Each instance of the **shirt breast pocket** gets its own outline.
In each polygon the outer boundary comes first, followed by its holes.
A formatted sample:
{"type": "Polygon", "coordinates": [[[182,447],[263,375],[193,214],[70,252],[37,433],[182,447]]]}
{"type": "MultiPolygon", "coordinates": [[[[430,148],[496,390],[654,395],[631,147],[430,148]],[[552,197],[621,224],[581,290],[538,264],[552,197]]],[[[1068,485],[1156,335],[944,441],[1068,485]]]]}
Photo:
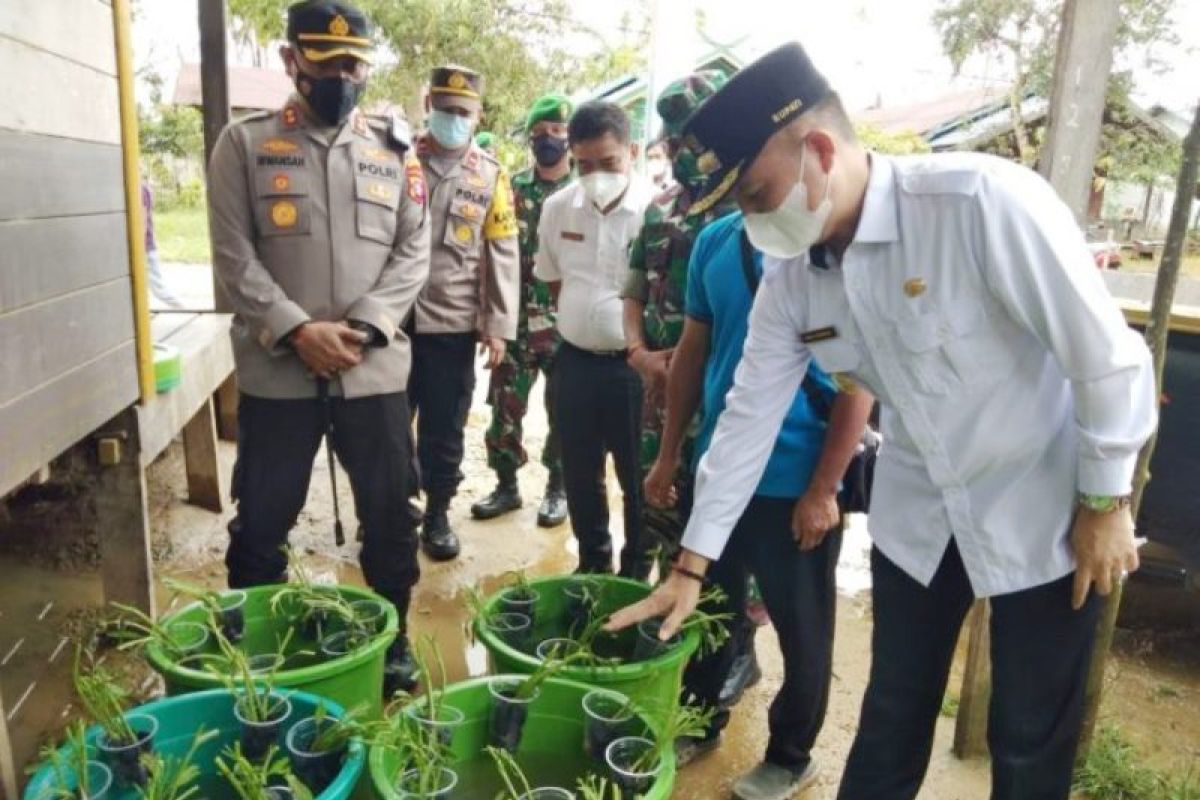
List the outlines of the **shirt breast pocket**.
{"type": "Polygon", "coordinates": [[[1014,358],[997,330],[990,325],[987,307],[975,300],[966,299],[949,302],[943,307],[897,322],[897,332],[906,362],[903,366],[908,370],[920,390],[932,394],[944,395],[952,391],[975,390],[988,387],[1002,379],[1014,365],[1014,358]]]}
{"type": "Polygon", "coordinates": [[[311,230],[311,202],[309,197],[307,176],[304,172],[282,169],[271,170],[261,169],[255,173],[255,196],[254,207],[256,224],[261,235],[265,237],[309,234],[311,230]]]}
{"type": "Polygon", "coordinates": [[[399,204],[400,183],[379,178],[358,176],[355,180],[356,212],[357,232],[360,237],[383,244],[390,245],[394,242],[397,222],[396,212],[399,204]]]}
{"type": "Polygon", "coordinates": [[[443,243],[448,248],[465,256],[476,246],[480,238],[480,232],[486,209],[477,204],[465,199],[456,199],[451,202],[446,221],[443,243]]]}

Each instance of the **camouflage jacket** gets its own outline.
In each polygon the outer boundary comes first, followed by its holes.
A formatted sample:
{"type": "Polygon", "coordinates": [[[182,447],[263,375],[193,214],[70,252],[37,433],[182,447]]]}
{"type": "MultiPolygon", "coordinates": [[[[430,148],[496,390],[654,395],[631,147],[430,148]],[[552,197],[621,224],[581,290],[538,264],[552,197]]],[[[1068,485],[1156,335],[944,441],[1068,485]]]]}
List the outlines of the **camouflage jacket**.
{"type": "Polygon", "coordinates": [[[647,208],[642,229],[631,247],[628,279],[621,297],[639,300],[644,304],[643,321],[645,341],[651,350],[671,348],[679,342],[683,327],[688,264],[694,241],[703,227],[733,210],[736,206],[730,201],[721,203],[706,213],[692,217],[686,216],[690,200],[678,184],[658,196],[647,208]]]}
{"type": "Polygon", "coordinates": [[[520,309],[517,339],[528,339],[529,346],[535,350],[542,346],[552,348],[556,343],[554,302],[547,285],[534,277],[533,272],[538,245],[538,227],[544,202],[552,194],[570,182],[573,177],[570,173],[558,181],[550,182],[538,178],[534,167],[513,175],[512,181],[518,226],[521,275],[520,286],[520,309]]]}

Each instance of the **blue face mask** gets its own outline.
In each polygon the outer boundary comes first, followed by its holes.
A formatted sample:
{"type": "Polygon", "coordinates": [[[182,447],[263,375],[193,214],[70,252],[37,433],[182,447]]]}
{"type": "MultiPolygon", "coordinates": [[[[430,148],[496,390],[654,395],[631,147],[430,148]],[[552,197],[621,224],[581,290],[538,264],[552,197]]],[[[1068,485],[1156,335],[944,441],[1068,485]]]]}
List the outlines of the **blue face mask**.
{"type": "Polygon", "coordinates": [[[428,129],[440,146],[448,150],[457,150],[466,146],[470,139],[473,127],[473,119],[437,109],[433,109],[428,121],[428,129]]]}

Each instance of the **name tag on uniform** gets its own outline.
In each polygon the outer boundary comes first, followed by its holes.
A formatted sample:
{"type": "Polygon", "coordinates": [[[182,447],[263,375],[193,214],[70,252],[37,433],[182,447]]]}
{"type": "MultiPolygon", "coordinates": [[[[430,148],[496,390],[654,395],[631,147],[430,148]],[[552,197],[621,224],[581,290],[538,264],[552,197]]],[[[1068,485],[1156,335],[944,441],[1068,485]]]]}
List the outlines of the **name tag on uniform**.
{"type": "Polygon", "coordinates": [[[800,339],[802,343],[807,344],[824,341],[836,338],[838,335],[836,327],[831,326],[820,328],[800,333],[800,339]]]}
{"type": "Polygon", "coordinates": [[[561,238],[572,241],[579,242],[583,242],[585,239],[584,234],[570,231],[561,231],[561,238]]]}

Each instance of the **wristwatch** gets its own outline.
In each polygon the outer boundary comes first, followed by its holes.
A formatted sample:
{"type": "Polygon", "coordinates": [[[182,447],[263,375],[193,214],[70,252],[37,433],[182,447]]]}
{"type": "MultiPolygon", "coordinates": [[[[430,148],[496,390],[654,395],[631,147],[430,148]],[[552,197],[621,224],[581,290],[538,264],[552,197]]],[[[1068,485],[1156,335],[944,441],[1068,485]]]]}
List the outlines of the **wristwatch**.
{"type": "Polygon", "coordinates": [[[1126,508],[1131,504],[1131,496],[1127,495],[1119,496],[1114,496],[1079,493],[1078,498],[1078,503],[1080,507],[1096,513],[1107,514],[1126,508]]]}

